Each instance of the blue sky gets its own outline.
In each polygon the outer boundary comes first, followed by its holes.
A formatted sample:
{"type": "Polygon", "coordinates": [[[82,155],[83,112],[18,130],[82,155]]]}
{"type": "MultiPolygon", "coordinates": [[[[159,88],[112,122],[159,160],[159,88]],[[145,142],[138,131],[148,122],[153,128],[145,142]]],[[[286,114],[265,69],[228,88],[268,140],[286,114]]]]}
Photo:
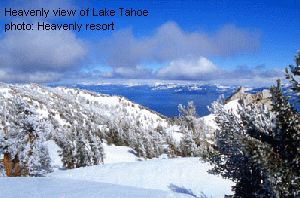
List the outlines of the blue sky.
{"type": "Polygon", "coordinates": [[[5,0],[0,2],[1,8],[0,21],[0,81],[9,82],[25,82],[76,83],[87,82],[94,83],[119,79],[136,79],[140,81],[144,79],[197,81],[205,83],[236,84],[272,84],[276,78],[283,77],[282,70],[289,64],[293,63],[293,57],[300,48],[300,1],[195,1],[190,0],[182,1],[177,0],[145,1],[134,0],[84,1],[67,0],[63,1],[54,0],[50,1],[39,0],[35,1],[11,1],[5,0]],[[102,17],[52,18],[24,17],[14,18],[4,17],[4,8],[25,9],[37,9],[42,7],[50,9],[57,8],[83,9],[92,7],[96,9],[105,8],[117,10],[119,7],[141,9],[147,9],[151,13],[146,17],[102,17]],[[35,31],[19,32],[15,31],[4,33],[3,24],[11,21],[18,22],[23,21],[28,22],[44,21],[50,23],[72,23],[76,21],[80,23],[108,23],[114,20],[117,30],[109,32],[99,32],[83,31],[79,33],[66,31],[61,32],[55,31],[46,32],[42,31],[35,31]]]}

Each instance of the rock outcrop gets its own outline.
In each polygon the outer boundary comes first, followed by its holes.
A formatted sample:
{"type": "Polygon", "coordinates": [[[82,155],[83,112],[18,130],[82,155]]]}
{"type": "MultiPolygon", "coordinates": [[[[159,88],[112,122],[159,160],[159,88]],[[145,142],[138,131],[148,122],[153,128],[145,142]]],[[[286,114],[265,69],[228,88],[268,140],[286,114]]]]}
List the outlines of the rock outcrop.
{"type": "Polygon", "coordinates": [[[241,87],[237,90],[237,91],[225,100],[225,104],[227,104],[231,101],[238,100],[242,100],[246,102],[246,104],[252,104],[250,103],[258,104],[262,104],[269,108],[271,107],[271,103],[270,99],[271,95],[269,90],[266,89],[260,92],[254,93],[255,94],[247,93],[245,88],[241,87]]]}

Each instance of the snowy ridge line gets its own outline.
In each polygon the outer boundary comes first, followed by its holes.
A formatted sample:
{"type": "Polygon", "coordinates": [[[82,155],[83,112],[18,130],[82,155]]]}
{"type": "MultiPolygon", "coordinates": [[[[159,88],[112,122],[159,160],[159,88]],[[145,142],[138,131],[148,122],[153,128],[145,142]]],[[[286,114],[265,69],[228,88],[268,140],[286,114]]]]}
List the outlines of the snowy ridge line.
{"type": "MultiPolygon", "coordinates": [[[[17,91],[21,94],[25,96],[26,92],[26,96],[36,100],[41,101],[40,98],[32,94],[33,93],[37,92],[37,93],[41,94],[41,91],[44,95],[48,95],[47,94],[51,97],[56,97],[60,98],[64,95],[71,95],[65,92],[71,91],[72,95],[76,96],[76,97],[80,96],[80,93],[87,94],[93,97],[98,98],[107,98],[108,100],[112,98],[117,98],[119,99],[121,104],[128,103],[129,106],[133,106],[133,110],[135,108],[139,110],[143,110],[147,111],[151,114],[155,115],[159,118],[163,120],[164,119],[168,119],[167,117],[160,114],[150,109],[138,104],[136,104],[132,102],[126,98],[122,96],[111,95],[105,94],[99,94],[94,92],[83,90],[71,88],[59,87],[55,88],[45,87],[42,86],[37,84],[23,85],[10,85],[4,84],[3,83],[4,87],[8,87],[12,90],[17,91]],[[27,87],[33,88],[29,90],[27,89],[21,90],[19,89],[23,87],[27,87]]],[[[68,100],[69,103],[72,100],[68,100]]]]}
{"type": "MultiPolygon", "coordinates": [[[[139,108],[142,109],[149,111],[154,114],[156,114],[162,118],[167,120],[170,119],[170,118],[160,113],[149,108],[145,106],[143,106],[137,103],[135,103],[126,97],[121,95],[115,94],[113,95],[109,94],[97,93],[89,90],[83,89],[85,90],[78,88],[70,88],[73,89],[78,90],[84,92],[89,93],[89,94],[98,96],[99,95],[105,97],[118,97],[127,101],[131,102],[133,104],[138,105],[139,108]]],[[[70,89],[62,86],[59,86],[61,88],[68,89],[70,89]]],[[[76,84],[75,86],[77,86],[76,84]]],[[[126,86],[125,84],[124,86],[126,86]]]]}

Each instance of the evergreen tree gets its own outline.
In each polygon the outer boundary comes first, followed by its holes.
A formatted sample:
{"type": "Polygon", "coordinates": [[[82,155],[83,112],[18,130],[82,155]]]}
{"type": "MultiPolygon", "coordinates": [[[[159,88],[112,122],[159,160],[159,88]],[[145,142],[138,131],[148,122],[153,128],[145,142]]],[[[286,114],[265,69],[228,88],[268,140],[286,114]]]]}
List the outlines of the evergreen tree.
{"type": "Polygon", "coordinates": [[[31,149],[31,153],[30,154],[26,160],[27,162],[26,166],[28,167],[28,174],[31,176],[42,176],[52,171],[51,162],[50,158],[49,157],[48,149],[45,145],[43,141],[39,140],[35,140],[34,144],[31,149]]]}
{"type": "Polygon", "coordinates": [[[300,192],[300,133],[300,117],[296,110],[292,107],[288,101],[288,98],[283,95],[281,88],[280,81],[278,81],[277,87],[272,87],[271,89],[273,105],[273,112],[275,112],[276,118],[276,127],[274,130],[274,140],[272,145],[276,153],[278,153],[280,158],[282,162],[282,166],[279,174],[280,175],[280,185],[279,190],[281,195],[287,195],[291,196],[295,195],[300,192]]]}
{"type": "Polygon", "coordinates": [[[235,193],[235,197],[257,197],[257,195],[263,196],[267,196],[266,192],[264,192],[262,183],[264,180],[262,173],[262,168],[251,159],[251,156],[247,155],[247,150],[245,150],[244,142],[247,141],[246,130],[240,118],[231,110],[226,110],[224,107],[224,101],[222,97],[220,99],[212,104],[212,113],[214,113],[216,117],[216,123],[218,124],[218,128],[216,132],[216,152],[209,159],[215,164],[215,168],[211,171],[215,173],[220,173],[223,177],[232,179],[238,184],[234,187],[235,193]]]}
{"type": "Polygon", "coordinates": [[[300,86],[299,77],[298,79],[296,78],[300,76],[300,51],[297,52],[299,53],[295,56],[295,60],[296,66],[290,65],[289,64],[289,68],[286,68],[286,78],[290,81],[292,88],[293,91],[298,94],[299,100],[300,102],[300,86]]]}
{"type": "Polygon", "coordinates": [[[196,154],[197,146],[193,138],[193,132],[189,130],[185,129],[184,135],[180,142],[181,154],[184,157],[191,156],[195,156],[196,154]]]}
{"type": "Polygon", "coordinates": [[[280,81],[278,81],[276,86],[271,87],[270,91],[271,95],[271,107],[267,107],[266,105],[248,104],[244,101],[240,101],[240,105],[237,112],[233,112],[225,109],[222,100],[213,103],[213,113],[215,114],[218,127],[216,134],[216,146],[217,151],[210,159],[215,165],[214,172],[220,173],[225,177],[235,180],[237,184],[235,187],[235,197],[295,197],[300,194],[300,154],[299,150],[300,146],[300,116],[289,102],[287,97],[283,95],[280,81]]]}
{"type": "Polygon", "coordinates": [[[187,130],[192,130],[194,131],[195,124],[195,120],[197,116],[196,109],[196,108],[193,101],[189,101],[187,107],[181,104],[178,105],[179,117],[180,122],[181,120],[181,125],[183,125],[189,129],[187,130]]]}
{"type": "Polygon", "coordinates": [[[44,143],[48,134],[50,133],[52,129],[50,124],[45,121],[40,119],[34,109],[32,108],[18,96],[15,96],[12,100],[12,102],[8,110],[10,114],[7,121],[8,123],[6,131],[4,140],[5,148],[5,153],[9,154],[11,160],[14,165],[13,166],[14,175],[18,176],[21,174],[25,176],[27,175],[34,176],[43,175],[51,171],[50,159],[47,148],[44,143]]]}

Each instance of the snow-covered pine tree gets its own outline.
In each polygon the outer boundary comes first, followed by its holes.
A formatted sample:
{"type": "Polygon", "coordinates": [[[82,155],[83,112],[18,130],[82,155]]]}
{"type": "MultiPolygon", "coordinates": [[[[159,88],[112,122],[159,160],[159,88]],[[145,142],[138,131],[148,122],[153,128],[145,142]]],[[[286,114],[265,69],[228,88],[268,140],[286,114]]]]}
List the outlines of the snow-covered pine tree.
{"type": "Polygon", "coordinates": [[[32,176],[43,175],[51,171],[50,159],[47,148],[44,144],[46,140],[46,136],[51,132],[50,124],[45,121],[40,119],[38,115],[33,108],[32,108],[18,96],[15,96],[12,101],[9,111],[10,111],[10,118],[8,119],[8,123],[6,136],[6,151],[10,156],[13,163],[13,171],[15,176],[24,175],[24,176],[28,175],[32,176]]]}
{"type": "Polygon", "coordinates": [[[85,137],[84,130],[78,126],[76,126],[74,127],[75,139],[75,154],[76,164],[76,168],[83,167],[91,165],[89,158],[90,159],[89,153],[90,154],[88,150],[90,149],[89,146],[89,145],[85,137]]]}
{"type": "Polygon", "coordinates": [[[52,171],[51,162],[50,158],[49,157],[48,149],[45,145],[44,141],[40,139],[36,139],[31,149],[31,152],[27,159],[26,158],[27,164],[27,170],[29,175],[32,176],[42,176],[52,171]]]}
{"type": "Polygon", "coordinates": [[[292,65],[290,65],[288,66],[290,67],[285,69],[286,73],[286,80],[287,78],[290,82],[292,87],[291,89],[297,94],[300,102],[300,84],[299,80],[300,76],[300,52],[299,50],[296,56],[295,55],[295,60],[296,66],[292,65]],[[298,80],[297,78],[298,76],[298,80]]]}
{"type": "MultiPolygon", "coordinates": [[[[257,189],[253,190],[253,195],[263,197],[278,197],[277,193],[274,187],[276,184],[277,179],[274,174],[271,173],[271,170],[276,170],[280,161],[277,154],[273,150],[272,146],[273,138],[273,132],[275,128],[276,119],[274,113],[269,111],[268,107],[263,104],[245,104],[244,101],[238,111],[238,116],[240,117],[243,126],[245,130],[245,137],[242,143],[243,147],[244,154],[248,157],[250,162],[258,169],[260,173],[255,177],[258,177],[256,181],[259,184],[260,188],[258,191],[257,189]]],[[[235,194],[241,194],[238,190],[235,194]]],[[[277,172],[279,172],[277,168],[277,172]]]]}
{"type": "Polygon", "coordinates": [[[185,105],[179,104],[178,107],[179,115],[179,119],[181,123],[181,125],[183,125],[189,129],[187,130],[191,130],[194,131],[194,123],[197,116],[196,109],[196,108],[193,101],[189,101],[187,107],[183,106],[185,105]]]}
{"type": "Polygon", "coordinates": [[[238,184],[234,187],[235,193],[235,197],[247,197],[266,196],[263,185],[264,179],[262,175],[262,169],[260,165],[253,162],[246,149],[245,144],[249,138],[246,134],[247,130],[243,122],[237,114],[231,110],[227,110],[224,106],[224,99],[221,97],[220,99],[212,104],[212,112],[215,116],[215,120],[218,126],[216,133],[216,150],[210,157],[210,161],[214,163],[215,166],[212,172],[221,174],[223,177],[232,179],[238,184]]]}
{"type": "Polygon", "coordinates": [[[133,147],[135,151],[137,156],[140,157],[146,158],[147,156],[146,147],[145,149],[144,143],[144,139],[143,135],[136,131],[135,137],[136,137],[133,142],[133,147]]]}
{"type": "Polygon", "coordinates": [[[154,157],[158,157],[164,152],[163,143],[164,145],[164,140],[162,139],[162,135],[160,133],[155,130],[152,135],[152,139],[154,152],[154,157]]]}
{"type": "Polygon", "coordinates": [[[59,154],[63,163],[63,167],[69,169],[75,168],[76,167],[75,150],[75,136],[70,127],[71,126],[65,126],[65,128],[63,130],[60,128],[59,127],[55,128],[53,135],[53,138],[54,140],[61,149],[59,152],[59,154]]]}
{"type": "Polygon", "coordinates": [[[281,181],[280,186],[276,186],[279,188],[280,196],[284,197],[292,196],[296,195],[300,193],[300,145],[300,116],[297,112],[292,106],[289,102],[287,97],[284,96],[282,92],[280,81],[279,80],[277,86],[270,89],[272,96],[272,110],[275,114],[276,118],[276,127],[274,130],[274,140],[272,145],[276,153],[278,153],[280,158],[282,162],[282,167],[279,173],[276,174],[281,175],[280,180],[281,181]]]}
{"type": "Polygon", "coordinates": [[[203,159],[207,157],[210,151],[211,147],[206,138],[206,132],[207,134],[209,129],[208,129],[203,121],[204,120],[199,119],[196,112],[196,108],[193,102],[194,101],[190,101],[186,107],[185,106],[180,104],[178,107],[179,115],[178,122],[180,126],[181,131],[183,134],[183,138],[180,143],[180,148],[182,156],[199,156],[203,159]]]}
{"type": "Polygon", "coordinates": [[[181,153],[180,146],[172,136],[168,134],[166,140],[167,146],[168,144],[167,150],[167,154],[169,158],[174,158],[178,156],[181,156],[181,153]]]}
{"type": "Polygon", "coordinates": [[[184,157],[191,156],[195,156],[197,148],[197,145],[196,145],[194,140],[193,133],[192,131],[185,128],[183,134],[184,132],[184,135],[180,142],[181,154],[184,157]]]}
{"type": "Polygon", "coordinates": [[[296,197],[300,192],[300,173],[300,159],[299,155],[300,141],[300,116],[289,102],[287,97],[283,95],[280,81],[278,81],[277,86],[273,86],[270,90],[271,96],[271,110],[264,105],[246,104],[242,100],[238,112],[234,113],[225,109],[222,101],[213,102],[213,112],[216,117],[216,121],[219,127],[217,131],[216,138],[217,151],[211,159],[216,165],[214,171],[223,175],[236,181],[235,192],[235,197],[296,197]]]}
{"type": "Polygon", "coordinates": [[[98,136],[97,135],[97,130],[89,125],[87,131],[88,136],[87,138],[90,150],[89,153],[90,163],[93,165],[97,165],[103,163],[105,155],[104,156],[104,151],[101,138],[98,136]]]}
{"type": "Polygon", "coordinates": [[[299,168],[300,128],[300,118],[298,114],[288,101],[287,97],[283,95],[279,79],[276,86],[273,86],[270,90],[272,103],[271,112],[267,112],[264,108],[259,108],[256,106],[251,104],[244,108],[240,113],[243,124],[247,129],[246,134],[250,136],[245,144],[247,155],[251,156],[251,160],[262,167],[262,173],[264,176],[264,191],[269,193],[268,196],[281,197],[294,197],[299,194],[300,185],[299,176],[299,168]]]}

